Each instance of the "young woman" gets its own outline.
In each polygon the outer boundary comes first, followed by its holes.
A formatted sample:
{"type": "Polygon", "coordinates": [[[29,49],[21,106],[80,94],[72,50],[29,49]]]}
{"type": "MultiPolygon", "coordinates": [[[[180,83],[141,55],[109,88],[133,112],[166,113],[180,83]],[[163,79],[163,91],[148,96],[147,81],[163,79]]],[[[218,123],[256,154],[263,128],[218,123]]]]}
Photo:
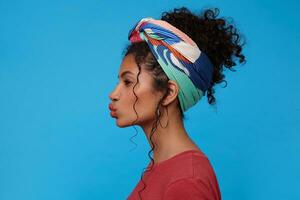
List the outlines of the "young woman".
{"type": "Polygon", "coordinates": [[[112,102],[109,106],[112,117],[116,118],[116,122],[119,127],[138,125],[142,128],[151,147],[148,154],[151,160],[146,171],[142,174],[141,179],[128,197],[129,200],[136,200],[140,199],[149,200],[221,200],[221,195],[216,176],[208,158],[193,141],[185,129],[183,122],[184,118],[184,112],[198,102],[206,94],[209,104],[215,103],[213,86],[217,83],[221,83],[225,77],[222,73],[224,67],[231,69],[236,64],[233,58],[239,58],[240,63],[245,63],[245,57],[241,54],[242,46],[237,30],[223,18],[216,18],[218,14],[218,9],[206,9],[199,15],[194,14],[184,7],[170,12],[164,12],[159,21],[149,17],[141,19],[129,32],[129,38],[131,42],[125,50],[125,55],[122,61],[118,77],[120,81],[113,92],[109,96],[112,102]],[[153,150],[153,159],[149,153],[153,150]]]}

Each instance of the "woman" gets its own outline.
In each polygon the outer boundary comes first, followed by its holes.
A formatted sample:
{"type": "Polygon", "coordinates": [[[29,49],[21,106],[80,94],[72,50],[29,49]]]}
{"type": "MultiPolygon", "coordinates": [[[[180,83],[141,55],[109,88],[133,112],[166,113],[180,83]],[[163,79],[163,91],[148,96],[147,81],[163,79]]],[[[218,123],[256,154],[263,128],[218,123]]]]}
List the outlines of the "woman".
{"type": "Polygon", "coordinates": [[[197,103],[206,94],[210,105],[215,103],[213,86],[217,83],[224,81],[222,71],[224,67],[231,69],[236,64],[232,58],[239,58],[240,63],[245,63],[245,57],[241,54],[242,46],[239,35],[234,27],[228,24],[225,19],[217,19],[218,9],[207,9],[200,15],[193,14],[187,8],[183,7],[170,12],[164,12],[160,21],[149,17],[141,19],[129,32],[129,39],[131,43],[126,49],[121,65],[118,77],[120,81],[115,89],[110,95],[112,102],[109,106],[111,112],[111,116],[116,118],[116,122],[119,127],[125,127],[133,125],[138,125],[142,128],[151,147],[148,154],[151,160],[146,171],[142,174],[141,179],[128,197],[129,200],[143,199],[148,200],[176,200],[181,199],[192,200],[221,200],[221,195],[216,176],[208,158],[189,136],[184,127],[184,112],[197,103]],[[153,159],[149,153],[153,150],[153,159]]]}

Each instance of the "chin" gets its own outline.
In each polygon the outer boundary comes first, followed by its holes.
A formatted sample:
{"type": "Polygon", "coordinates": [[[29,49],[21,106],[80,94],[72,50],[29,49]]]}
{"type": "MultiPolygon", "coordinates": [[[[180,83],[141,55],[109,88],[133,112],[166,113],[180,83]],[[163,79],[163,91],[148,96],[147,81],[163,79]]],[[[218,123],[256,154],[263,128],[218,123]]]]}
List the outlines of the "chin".
{"type": "Polygon", "coordinates": [[[132,125],[128,122],[122,122],[120,119],[116,118],[116,123],[118,127],[122,128],[131,126],[132,125]]]}
{"type": "Polygon", "coordinates": [[[137,125],[136,122],[132,124],[132,122],[135,120],[127,121],[129,120],[124,121],[120,120],[121,119],[116,118],[116,123],[118,127],[122,128],[131,126],[136,125],[137,125]]]}

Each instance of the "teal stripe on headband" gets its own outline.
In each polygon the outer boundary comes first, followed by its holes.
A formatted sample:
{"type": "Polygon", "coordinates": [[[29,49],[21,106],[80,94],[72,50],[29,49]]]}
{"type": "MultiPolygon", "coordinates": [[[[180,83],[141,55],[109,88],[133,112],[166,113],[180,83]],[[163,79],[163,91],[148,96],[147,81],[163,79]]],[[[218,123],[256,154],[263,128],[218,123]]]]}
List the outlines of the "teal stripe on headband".
{"type": "MultiPolygon", "coordinates": [[[[178,83],[179,89],[178,97],[182,111],[184,112],[194,105],[200,100],[203,95],[203,92],[195,86],[188,76],[184,73],[178,70],[170,63],[168,59],[166,59],[167,63],[167,64],[163,61],[161,57],[158,57],[157,61],[163,69],[166,74],[170,80],[174,80],[178,83]]],[[[145,37],[143,33],[140,33],[140,37],[148,43],[149,43],[148,39],[145,37]]],[[[153,46],[153,48],[150,48],[152,52],[154,50],[156,55],[159,55],[157,51],[157,46],[153,46]]],[[[165,53],[168,51],[165,48],[164,55],[166,57],[165,53]]]]}

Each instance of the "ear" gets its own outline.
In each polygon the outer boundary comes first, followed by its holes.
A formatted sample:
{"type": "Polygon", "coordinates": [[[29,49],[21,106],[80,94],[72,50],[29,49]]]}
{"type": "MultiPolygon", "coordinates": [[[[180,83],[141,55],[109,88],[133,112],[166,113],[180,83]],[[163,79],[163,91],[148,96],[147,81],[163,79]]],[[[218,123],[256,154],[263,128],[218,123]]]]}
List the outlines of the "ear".
{"type": "Polygon", "coordinates": [[[172,80],[169,80],[168,83],[168,91],[166,96],[162,104],[164,106],[166,106],[176,100],[179,90],[179,87],[176,81],[172,80]]]}

